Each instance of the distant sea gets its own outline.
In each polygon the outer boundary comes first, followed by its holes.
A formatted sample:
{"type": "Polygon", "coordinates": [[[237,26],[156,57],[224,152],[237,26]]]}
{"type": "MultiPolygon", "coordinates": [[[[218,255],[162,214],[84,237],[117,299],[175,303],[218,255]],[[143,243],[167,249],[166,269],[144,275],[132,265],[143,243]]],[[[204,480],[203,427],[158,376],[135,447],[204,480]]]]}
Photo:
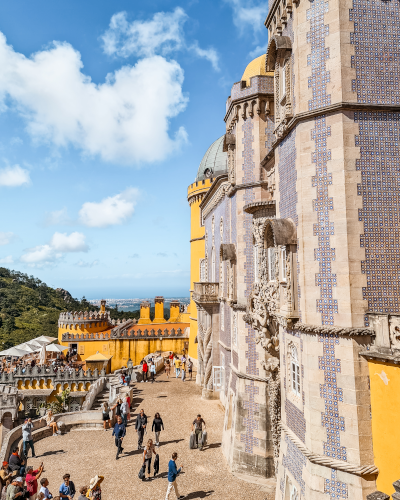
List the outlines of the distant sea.
{"type": "MultiPolygon", "coordinates": [[[[107,306],[112,307],[118,306],[118,310],[123,311],[136,311],[140,309],[140,303],[144,300],[150,302],[151,306],[154,306],[154,297],[150,298],[137,298],[121,299],[117,299],[109,298],[105,299],[107,303],[107,306]]],[[[186,305],[190,303],[190,297],[164,297],[164,304],[165,308],[169,308],[170,301],[174,300],[178,300],[182,304],[186,305]]],[[[88,301],[94,305],[99,306],[101,299],[92,299],[88,301]]]]}

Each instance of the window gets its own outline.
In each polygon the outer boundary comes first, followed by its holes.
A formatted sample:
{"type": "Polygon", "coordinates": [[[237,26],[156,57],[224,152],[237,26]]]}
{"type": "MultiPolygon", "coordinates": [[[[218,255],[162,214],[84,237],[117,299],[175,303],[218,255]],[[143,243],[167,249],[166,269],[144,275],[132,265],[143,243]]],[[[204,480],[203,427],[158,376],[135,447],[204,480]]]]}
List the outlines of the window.
{"type": "Polygon", "coordinates": [[[296,396],[300,396],[300,369],[298,357],[298,352],[296,346],[292,345],[291,348],[291,385],[292,391],[296,396]]]}
{"type": "Polygon", "coordinates": [[[253,249],[254,267],[254,273],[255,281],[257,284],[258,280],[258,247],[254,242],[253,245],[253,249]]]}
{"type": "Polygon", "coordinates": [[[275,278],[275,248],[270,246],[267,250],[268,268],[268,277],[269,281],[276,279],[275,278]]]}
{"type": "Polygon", "coordinates": [[[221,302],[220,305],[220,330],[224,330],[225,312],[225,306],[224,302],[221,302]]]}
{"type": "Polygon", "coordinates": [[[206,280],[206,261],[205,259],[201,259],[200,262],[200,280],[201,282],[205,282],[206,280]]]}
{"type": "Polygon", "coordinates": [[[299,500],[298,492],[296,487],[292,485],[291,487],[290,494],[290,500],[299,500]]]}
{"type": "Polygon", "coordinates": [[[214,282],[216,281],[215,264],[216,266],[215,249],[213,246],[212,251],[212,261],[211,278],[211,282],[215,283],[214,282]]]}
{"type": "Polygon", "coordinates": [[[237,326],[237,312],[233,312],[232,317],[232,343],[236,346],[237,346],[238,338],[237,340],[238,335],[237,326]]]}
{"type": "Polygon", "coordinates": [[[287,281],[286,266],[287,253],[286,252],[286,246],[282,246],[284,247],[281,247],[281,280],[285,282],[287,281]]]}

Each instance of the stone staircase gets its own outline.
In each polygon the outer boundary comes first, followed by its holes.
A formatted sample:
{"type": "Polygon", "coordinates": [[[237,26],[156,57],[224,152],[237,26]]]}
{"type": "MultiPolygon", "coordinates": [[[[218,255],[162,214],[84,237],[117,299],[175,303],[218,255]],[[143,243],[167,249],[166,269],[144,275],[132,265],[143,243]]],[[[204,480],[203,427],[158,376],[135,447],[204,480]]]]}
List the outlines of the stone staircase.
{"type": "Polygon", "coordinates": [[[107,402],[108,404],[109,398],[109,390],[107,389],[105,389],[97,395],[92,406],[91,410],[101,410],[101,407],[102,403],[107,402]]]}

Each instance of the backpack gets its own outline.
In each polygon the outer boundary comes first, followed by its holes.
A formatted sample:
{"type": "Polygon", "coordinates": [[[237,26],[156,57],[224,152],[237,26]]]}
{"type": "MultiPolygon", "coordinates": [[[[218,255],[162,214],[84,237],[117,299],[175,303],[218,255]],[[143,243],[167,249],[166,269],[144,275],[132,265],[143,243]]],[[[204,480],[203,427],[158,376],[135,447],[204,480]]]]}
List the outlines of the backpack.
{"type": "Polygon", "coordinates": [[[145,478],[145,469],[146,467],[144,463],[140,470],[138,475],[139,479],[144,480],[145,478]]]}
{"type": "Polygon", "coordinates": [[[159,456],[160,455],[156,454],[156,457],[154,461],[154,471],[155,475],[157,475],[159,471],[159,456]]]}

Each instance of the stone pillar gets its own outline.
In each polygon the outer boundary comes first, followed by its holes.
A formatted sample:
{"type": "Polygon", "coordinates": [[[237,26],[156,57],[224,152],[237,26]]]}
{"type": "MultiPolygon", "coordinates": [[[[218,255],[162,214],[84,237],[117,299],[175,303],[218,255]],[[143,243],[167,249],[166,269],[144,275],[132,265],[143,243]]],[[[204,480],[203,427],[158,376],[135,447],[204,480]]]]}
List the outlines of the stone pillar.
{"type": "Polygon", "coordinates": [[[104,299],[102,299],[101,302],[100,312],[102,313],[106,312],[105,305],[106,307],[106,300],[104,299]]]}
{"type": "Polygon", "coordinates": [[[155,299],[155,312],[154,323],[165,323],[166,321],[164,318],[164,297],[160,296],[156,296],[155,299]]]}
{"type": "Polygon", "coordinates": [[[142,301],[140,305],[140,318],[138,322],[138,324],[147,324],[151,323],[150,314],[150,303],[147,301],[142,301]]]}

